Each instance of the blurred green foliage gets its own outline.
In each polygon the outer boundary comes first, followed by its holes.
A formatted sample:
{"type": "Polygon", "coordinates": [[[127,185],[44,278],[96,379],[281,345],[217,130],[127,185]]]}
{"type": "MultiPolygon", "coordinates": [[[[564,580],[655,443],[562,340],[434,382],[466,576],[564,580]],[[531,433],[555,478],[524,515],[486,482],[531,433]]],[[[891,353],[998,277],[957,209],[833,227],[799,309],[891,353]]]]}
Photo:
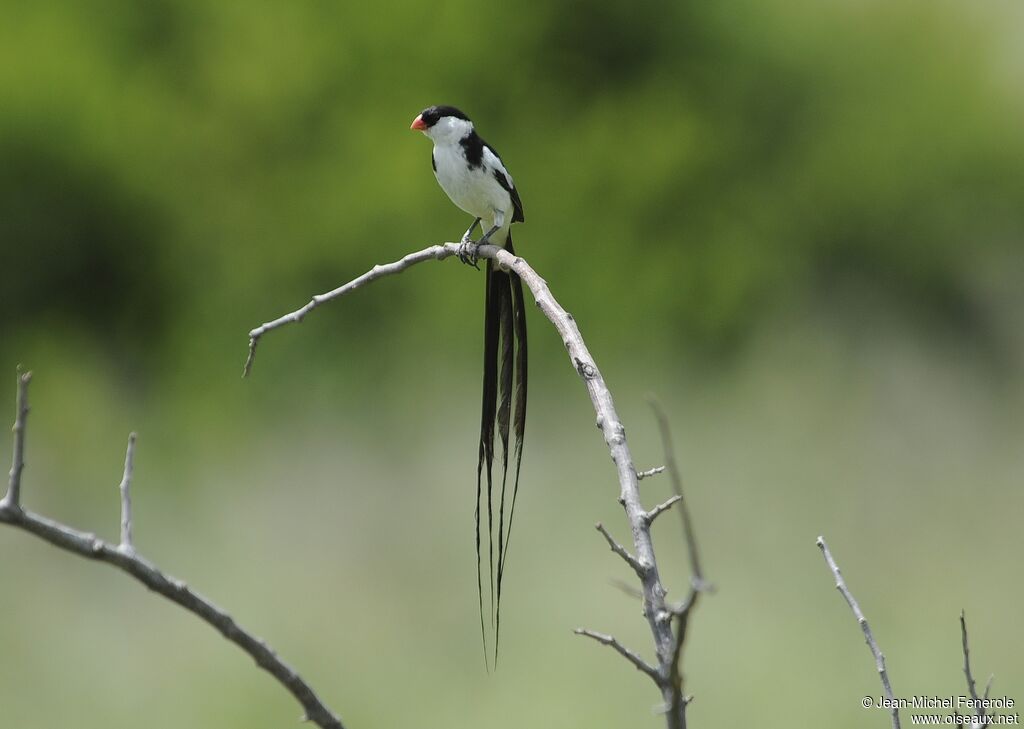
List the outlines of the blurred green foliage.
{"type": "MultiPolygon", "coordinates": [[[[900,694],[960,692],[956,613],[979,614],[977,651],[1006,693],[1020,684],[1020,515],[1024,186],[1024,10],[1013,0],[986,2],[574,2],[205,2],[198,0],[0,0],[0,419],[12,411],[14,363],[36,369],[26,497],[31,507],[86,528],[115,527],[114,490],[126,432],[140,430],[136,538],[146,555],[196,583],[282,649],[352,725],[659,726],[645,710],[657,698],[626,666],[568,635],[579,620],[647,649],[637,607],[604,585],[616,568],[589,527],[598,518],[621,527],[612,477],[586,401],[558,340],[536,315],[531,320],[531,416],[509,592],[507,662],[493,681],[478,670],[471,510],[481,277],[463,266],[431,264],[366,290],[264,340],[252,381],[240,381],[247,330],[384,261],[460,234],[468,224],[430,177],[428,142],[406,128],[416,112],[435,102],[460,105],[511,166],[528,218],[515,232],[517,245],[577,318],[615,393],[641,466],[661,458],[641,398],[653,386],[673,413],[711,576],[722,588],[698,615],[688,666],[695,725],[790,726],[797,710],[831,727],[864,725],[859,698],[878,689],[866,654],[812,544],[826,532],[887,653],[900,694]]],[[[0,621],[0,727],[187,726],[276,727],[295,707],[201,626],[113,576],[0,529],[0,613],[18,619],[0,621]]],[[[657,535],[676,592],[685,582],[681,540],[657,535]]]]}
{"type": "MultiPolygon", "coordinates": [[[[104,340],[104,350],[180,365],[184,335],[201,351],[376,262],[457,234],[465,221],[439,193],[427,170],[427,143],[406,131],[408,119],[429,102],[463,105],[510,161],[529,213],[519,244],[569,302],[582,302],[614,343],[640,321],[657,321],[675,350],[711,354],[732,350],[766,315],[788,304],[825,300],[837,281],[852,281],[891,299],[893,307],[972,335],[990,336],[977,268],[1017,247],[1024,216],[1024,95],[1005,66],[1011,45],[1000,35],[999,12],[957,4],[813,3],[530,3],[484,12],[475,4],[210,3],[186,0],[43,3],[5,1],[0,40],[0,268],[6,350],[22,330],[53,324],[104,340]]],[[[343,337],[375,342],[422,329],[429,317],[464,309],[478,293],[459,291],[441,303],[431,282],[420,275],[366,316],[341,322],[343,337]]]]}

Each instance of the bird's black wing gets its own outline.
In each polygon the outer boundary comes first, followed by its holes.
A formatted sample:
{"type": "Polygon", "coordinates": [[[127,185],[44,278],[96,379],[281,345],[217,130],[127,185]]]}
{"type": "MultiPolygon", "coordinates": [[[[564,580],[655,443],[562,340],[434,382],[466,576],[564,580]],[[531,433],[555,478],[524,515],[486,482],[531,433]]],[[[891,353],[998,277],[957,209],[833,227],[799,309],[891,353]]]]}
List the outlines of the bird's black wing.
{"type": "Polygon", "coordinates": [[[513,213],[512,222],[525,222],[523,206],[518,192],[510,175],[504,165],[498,152],[488,143],[484,142],[484,147],[491,152],[499,164],[492,171],[494,176],[500,186],[506,190],[510,194],[514,208],[513,213]]]}

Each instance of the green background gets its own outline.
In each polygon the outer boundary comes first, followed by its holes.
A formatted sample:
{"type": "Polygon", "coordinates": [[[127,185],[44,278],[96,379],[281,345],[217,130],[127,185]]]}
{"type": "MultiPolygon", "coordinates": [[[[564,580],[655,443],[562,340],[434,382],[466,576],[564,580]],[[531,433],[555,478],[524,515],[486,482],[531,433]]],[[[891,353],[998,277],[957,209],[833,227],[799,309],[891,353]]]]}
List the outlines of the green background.
{"type": "MultiPolygon", "coordinates": [[[[505,583],[502,667],[488,677],[479,653],[472,523],[481,348],[482,276],[454,262],[429,263],[363,290],[264,340],[251,380],[240,379],[248,330],[381,263],[461,234],[469,221],[439,191],[429,171],[429,144],[407,125],[428,104],[460,105],[501,152],[522,192],[527,222],[515,229],[517,246],[576,319],[613,392],[640,468],[663,458],[645,394],[655,392],[670,414],[708,576],[719,588],[694,617],[685,668],[692,726],[887,726],[883,712],[860,709],[861,698],[881,691],[869,653],[813,542],[824,532],[887,655],[896,695],[964,693],[957,614],[968,611],[976,675],[996,674],[993,694],[1022,701],[1024,453],[1024,59],[1019,2],[546,2],[208,3],[195,0],[0,1],[0,374],[0,413],[13,414],[15,364],[34,369],[25,506],[112,539],[117,535],[117,485],[128,431],[139,431],[135,486],[136,544],[142,553],[225,608],[295,665],[349,726],[660,727],[655,689],[613,652],[571,635],[577,625],[608,631],[649,657],[650,639],[638,604],[609,583],[629,576],[592,527],[599,520],[627,540],[615,479],[588,400],[555,332],[531,306],[531,402],[516,532],[505,583]]],[[[83,562],[10,529],[0,529],[0,727],[291,727],[300,711],[289,696],[206,626],[107,567],[83,562]]],[[[654,535],[670,597],[686,594],[687,561],[676,522],[661,521],[654,535]]],[[[642,483],[648,506],[669,495],[665,480],[642,483]]]]}

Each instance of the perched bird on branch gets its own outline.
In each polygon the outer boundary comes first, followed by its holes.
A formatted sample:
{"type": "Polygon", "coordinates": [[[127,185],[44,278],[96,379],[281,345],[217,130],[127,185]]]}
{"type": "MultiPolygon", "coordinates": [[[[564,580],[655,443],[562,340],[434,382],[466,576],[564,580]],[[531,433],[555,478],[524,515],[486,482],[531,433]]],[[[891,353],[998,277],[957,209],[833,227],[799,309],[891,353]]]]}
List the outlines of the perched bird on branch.
{"type": "MultiPolygon", "coordinates": [[[[502,582],[518,487],[527,404],[527,335],[522,280],[514,273],[501,271],[490,258],[486,263],[482,418],[478,453],[476,523],[478,590],[484,655],[487,660],[487,632],[485,623],[481,565],[481,507],[483,486],[486,482],[490,610],[494,637],[494,660],[497,664],[502,582]],[[501,488],[495,500],[491,469],[495,456],[495,426],[501,445],[501,488]],[[513,436],[514,476],[510,499],[506,500],[510,429],[513,436]],[[495,564],[495,511],[497,511],[497,555],[495,564]]],[[[432,166],[438,183],[455,205],[475,218],[463,237],[462,261],[476,267],[473,232],[481,223],[489,228],[475,244],[494,244],[514,254],[510,225],[524,221],[523,206],[512,178],[495,149],[479,137],[470,118],[452,106],[433,106],[418,114],[410,128],[422,132],[433,141],[432,166]]]]}

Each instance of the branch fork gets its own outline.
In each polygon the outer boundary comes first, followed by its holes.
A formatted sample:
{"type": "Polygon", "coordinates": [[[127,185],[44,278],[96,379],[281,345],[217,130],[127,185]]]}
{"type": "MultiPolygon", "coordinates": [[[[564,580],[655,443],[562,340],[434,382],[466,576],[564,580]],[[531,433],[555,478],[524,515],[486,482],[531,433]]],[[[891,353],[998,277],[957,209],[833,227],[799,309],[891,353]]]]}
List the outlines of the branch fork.
{"type": "Polygon", "coordinates": [[[295,697],[305,712],[307,719],[323,729],[344,729],[342,723],[317,696],[309,685],[262,640],[239,626],[231,616],[202,596],[188,588],[186,583],[161,571],[154,565],[137,554],[133,545],[130,488],[133,475],[136,438],[134,432],[129,437],[122,479],[119,487],[121,506],[120,541],[117,545],[106,542],[94,534],[83,532],[23,509],[20,504],[21,478],[24,466],[24,450],[28,411],[28,388],[32,373],[18,374],[17,414],[14,429],[14,454],[8,490],[0,505],[0,522],[30,533],[68,552],[109,564],[125,572],[149,588],[198,617],[239,647],[295,697]]]}

